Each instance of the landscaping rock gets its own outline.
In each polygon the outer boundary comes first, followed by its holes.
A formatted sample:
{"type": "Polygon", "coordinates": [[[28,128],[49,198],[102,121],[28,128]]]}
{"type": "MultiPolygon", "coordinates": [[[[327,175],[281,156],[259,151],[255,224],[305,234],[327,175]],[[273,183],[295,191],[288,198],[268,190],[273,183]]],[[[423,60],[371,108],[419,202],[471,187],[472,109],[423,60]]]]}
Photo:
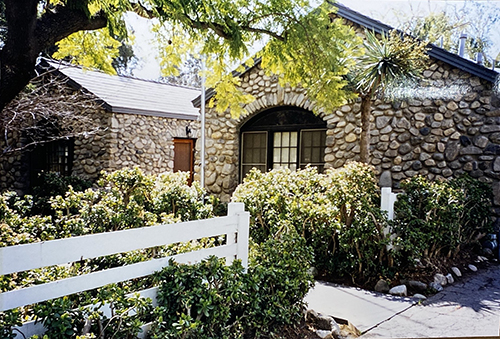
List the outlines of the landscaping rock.
{"type": "Polygon", "coordinates": [[[448,284],[452,284],[454,283],[454,279],[451,273],[450,273],[446,275],[446,279],[448,284]]]}
{"type": "Polygon", "coordinates": [[[488,257],[493,257],[494,255],[493,251],[491,250],[493,249],[487,248],[483,248],[483,254],[488,257]]]}
{"type": "Polygon", "coordinates": [[[455,267],[453,267],[451,268],[452,272],[456,275],[454,276],[461,277],[462,275],[462,274],[459,268],[455,267]]]}
{"type": "Polygon", "coordinates": [[[427,290],[428,286],[427,284],[419,281],[410,280],[408,283],[408,286],[413,289],[417,291],[421,291],[422,292],[426,290],[427,290]]]}
{"type": "Polygon", "coordinates": [[[436,273],[434,277],[434,282],[440,284],[441,286],[445,286],[447,284],[447,280],[445,276],[442,274],[440,273],[436,273]]]}
{"type": "Polygon", "coordinates": [[[443,290],[443,286],[441,284],[434,282],[432,282],[429,284],[429,288],[435,292],[439,292],[443,290]]]}
{"type": "Polygon", "coordinates": [[[380,279],[377,283],[374,288],[374,290],[378,292],[385,293],[389,292],[390,288],[390,287],[386,280],[382,279],[380,279]]]}
{"type": "Polygon", "coordinates": [[[334,317],[324,315],[320,313],[318,313],[313,310],[307,310],[305,316],[307,321],[313,324],[318,328],[316,334],[322,338],[339,338],[341,329],[340,327],[333,318],[334,317]]]}
{"type": "Polygon", "coordinates": [[[468,267],[471,271],[475,272],[477,271],[477,267],[475,265],[469,264],[468,267]]]}
{"type": "Polygon", "coordinates": [[[389,290],[389,294],[393,295],[402,296],[407,296],[407,289],[406,285],[399,285],[394,287],[389,290]]]}
{"type": "Polygon", "coordinates": [[[314,267],[310,267],[307,271],[307,273],[313,276],[314,277],[315,277],[319,274],[318,270],[314,267]]]}
{"type": "Polygon", "coordinates": [[[421,294],[414,294],[412,297],[419,300],[425,300],[428,298],[425,295],[421,294]]]}

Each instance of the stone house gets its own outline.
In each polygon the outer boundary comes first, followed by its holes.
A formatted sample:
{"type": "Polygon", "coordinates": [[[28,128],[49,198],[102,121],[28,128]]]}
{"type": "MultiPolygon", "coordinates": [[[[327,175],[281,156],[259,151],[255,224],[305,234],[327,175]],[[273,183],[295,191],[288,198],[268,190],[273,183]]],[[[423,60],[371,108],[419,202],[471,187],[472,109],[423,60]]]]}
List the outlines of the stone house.
{"type": "MultiPolygon", "coordinates": [[[[372,104],[371,162],[379,176],[381,186],[391,186],[398,189],[400,180],[420,174],[432,179],[447,178],[465,173],[492,184],[495,192],[496,214],[500,216],[500,103],[498,89],[494,88],[498,73],[435,46],[429,46],[430,65],[423,73],[422,83],[432,88],[427,98],[393,102],[376,100],[372,104]]],[[[360,115],[360,103],[356,102],[339,107],[336,111],[313,114],[311,110],[312,105],[301,88],[280,87],[276,76],[267,76],[258,62],[240,75],[242,91],[253,95],[257,100],[245,106],[247,113],[234,120],[229,111],[218,113],[212,108],[206,111],[206,166],[205,179],[207,191],[220,195],[226,202],[250,168],[255,167],[265,171],[281,165],[293,169],[311,164],[319,168],[342,167],[347,161],[359,159],[360,115]]],[[[391,31],[391,27],[337,4],[339,16],[355,28],[360,36],[367,29],[378,33],[391,31]]],[[[206,94],[207,101],[214,95],[210,89],[206,94]]],[[[199,96],[194,102],[198,107],[201,103],[199,96]]],[[[199,173],[199,165],[194,168],[199,173]]]]}
{"type": "Polygon", "coordinates": [[[44,66],[51,68],[52,73],[66,80],[67,85],[71,91],[82,90],[89,94],[99,103],[91,113],[91,117],[100,127],[97,132],[74,138],[58,140],[40,145],[31,151],[5,156],[0,159],[0,190],[13,189],[26,193],[40,171],[54,171],[66,175],[75,175],[92,180],[96,179],[102,170],[112,171],[127,167],[137,166],[147,173],[157,173],[180,170],[193,172],[194,160],[194,147],[199,130],[198,109],[194,108],[191,102],[200,92],[195,89],[136,79],[129,77],[108,75],[101,72],[83,70],[78,67],[44,62],[44,66]]]}

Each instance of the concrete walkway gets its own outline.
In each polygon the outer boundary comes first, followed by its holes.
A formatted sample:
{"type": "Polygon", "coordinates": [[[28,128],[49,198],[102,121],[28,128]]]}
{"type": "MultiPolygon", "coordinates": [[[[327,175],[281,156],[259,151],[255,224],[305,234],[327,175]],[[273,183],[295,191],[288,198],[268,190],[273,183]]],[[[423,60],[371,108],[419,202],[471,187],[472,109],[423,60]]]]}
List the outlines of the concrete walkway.
{"type": "Polygon", "coordinates": [[[362,333],[362,338],[418,338],[441,337],[483,337],[500,338],[500,265],[492,264],[489,268],[480,270],[467,278],[463,278],[420,304],[410,298],[396,297],[349,287],[320,282],[309,292],[305,299],[311,309],[327,315],[346,320],[362,333]]]}

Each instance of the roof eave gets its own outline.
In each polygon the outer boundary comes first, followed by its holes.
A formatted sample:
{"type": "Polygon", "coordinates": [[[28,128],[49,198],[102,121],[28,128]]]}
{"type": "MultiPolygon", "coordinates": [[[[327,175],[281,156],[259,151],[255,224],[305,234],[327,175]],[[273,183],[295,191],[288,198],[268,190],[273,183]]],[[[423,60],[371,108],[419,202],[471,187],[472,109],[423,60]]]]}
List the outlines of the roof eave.
{"type": "Polygon", "coordinates": [[[200,114],[194,113],[187,113],[169,112],[154,110],[147,110],[130,108],[126,107],[114,106],[110,106],[110,111],[113,113],[131,114],[151,116],[166,118],[178,119],[185,120],[197,120],[199,115],[200,114]]]}
{"type": "MultiPolygon", "coordinates": [[[[472,61],[459,56],[459,55],[449,52],[444,49],[432,44],[428,44],[428,55],[434,58],[447,63],[457,68],[479,77],[494,84],[498,75],[496,71],[487,68],[483,66],[479,65],[472,61]]],[[[394,28],[379,21],[366,16],[347,7],[338,3],[331,3],[338,8],[337,13],[341,17],[367,28],[377,33],[387,33],[396,28],[394,28]]],[[[398,32],[402,33],[399,29],[398,32]]]]}

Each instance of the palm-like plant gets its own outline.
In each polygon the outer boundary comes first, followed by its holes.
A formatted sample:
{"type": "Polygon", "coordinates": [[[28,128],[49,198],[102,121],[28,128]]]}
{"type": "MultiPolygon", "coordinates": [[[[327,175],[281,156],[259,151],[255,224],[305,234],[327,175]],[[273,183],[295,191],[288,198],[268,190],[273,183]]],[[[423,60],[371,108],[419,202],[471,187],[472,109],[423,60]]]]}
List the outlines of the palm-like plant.
{"type": "Polygon", "coordinates": [[[399,33],[395,31],[391,31],[388,35],[384,34],[379,38],[374,33],[366,31],[363,47],[365,53],[358,58],[356,66],[351,73],[349,77],[351,86],[361,99],[361,119],[362,127],[360,139],[360,161],[368,163],[369,159],[371,100],[376,96],[383,96],[386,88],[405,79],[416,79],[425,68],[428,57],[426,53],[425,43],[419,41],[408,36],[402,38],[399,33]]]}

